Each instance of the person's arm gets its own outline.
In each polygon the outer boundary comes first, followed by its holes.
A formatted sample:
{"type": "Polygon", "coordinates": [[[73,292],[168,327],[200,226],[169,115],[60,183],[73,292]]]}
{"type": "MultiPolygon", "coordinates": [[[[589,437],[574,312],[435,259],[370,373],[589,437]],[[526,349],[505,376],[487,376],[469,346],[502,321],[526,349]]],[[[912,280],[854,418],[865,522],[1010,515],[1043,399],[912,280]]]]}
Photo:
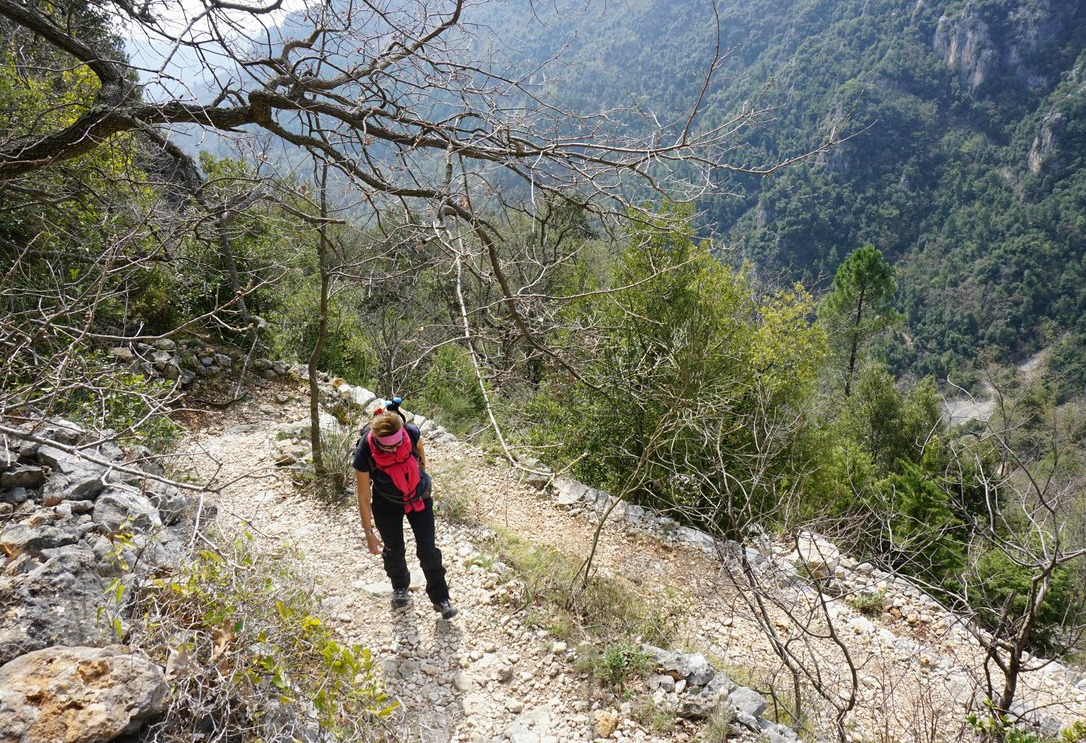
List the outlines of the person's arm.
{"type": "Polygon", "coordinates": [[[370,474],[366,472],[356,470],[355,473],[357,501],[362,525],[364,530],[367,547],[370,553],[376,555],[381,553],[382,545],[374,531],[370,502],[370,474]]]}
{"type": "Polygon", "coordinates": [[[415,445],[416,452],[420,467],[424,470],[427,469],[427,463],[426,454],[421,433],[415,445]]]}

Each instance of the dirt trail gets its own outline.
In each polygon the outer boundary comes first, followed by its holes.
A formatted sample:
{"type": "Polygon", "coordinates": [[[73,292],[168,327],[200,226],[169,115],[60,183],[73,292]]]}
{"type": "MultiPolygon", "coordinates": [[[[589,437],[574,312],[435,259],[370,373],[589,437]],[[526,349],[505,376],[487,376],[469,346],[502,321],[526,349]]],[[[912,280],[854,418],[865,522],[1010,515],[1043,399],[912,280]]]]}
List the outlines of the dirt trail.
{"type": "MultiPolygon", "coordinates": [[[[287,542],[300,550],[324,600],[324,609],[346,641],[370,647],[384,667],[391,692],[403,703],[403,740],[432,742],[565,743],[594,740],[593,711],[612,707],[573,666],[574,648],[530,622],[518,603],[508,600],[509,585],[484,548],[492,526],[578,558],[587,555],[594,526],[586,515],[572,512],[517,480],[508,468],[491,463],[479,452],[459,442],[426,442],[437,495],[472,509],[481,526],[438,522],[438,545],[444,554],[454,601],[461,611],[452,621],[440,620],[428,605],[414,559],[413,606],[395,613],[389,606],[390,590],[378,558],[367,554],[354,504],[332,511],[294,487],[286,471],[275,467],[273,440],[278,427],[306,416],[297,393],[285,404],[250,402],[208,420],[188,441],[200,474],[228,484],[214,500],[224,526],[246,524],[259,541],[287,542]]],[[[858,741],[932,740],[916,732],[924,725],[951,733],[965,716],[961,703],[972,695],[977,652],[939,622],[915,627],[904,620],[871,621],[839,601],[833,610],[859,670],[860,706],[854,717],[858,741]]],[[[789,686],[774,655],[717,561],[695,549],[666,544],[626,528],[605,529],[596,561],[602,573],[618,579],[652,605],[675,615],[679,649],[702,651],[740,683],[789,686]]],[[[670,730],[653,730],[628,702],[614,704],[621,722],[611,739],[642,743],[697,740],[697,729],[682,723],[670,730]]],[[[1053,710],[1064,723],[1086,718],[1086,693],[1069,686],[1077,679],[1041,674],[1032,679],[1045,694],[1067,704],[1053,710]]],[[[842,673],[832,644],[818,641],[815,652],[826,652],[822,673],[828,678],[842,673]]],[[[788,636],[787,622],[777,628],[788,636]]]]}

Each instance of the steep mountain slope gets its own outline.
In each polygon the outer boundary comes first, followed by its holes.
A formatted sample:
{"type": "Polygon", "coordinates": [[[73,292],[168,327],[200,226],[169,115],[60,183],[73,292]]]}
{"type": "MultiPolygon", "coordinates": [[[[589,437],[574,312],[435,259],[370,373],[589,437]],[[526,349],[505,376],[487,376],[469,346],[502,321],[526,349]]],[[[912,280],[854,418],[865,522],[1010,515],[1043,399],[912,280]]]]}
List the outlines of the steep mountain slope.
{"type": "Polygon", "coordinates": [[[752,259],[770,274],[799,277],[816,286],[830,277],[843,256],[870,241],[900,265],[910,344],[894,353],[899,366],[937,373],[985,348],[1020,357],[1074,327],[1086,309],[1083,268],[1086,130],[1081,123],[1086,104],[1086,4],[1005,0],[929,3],[888,0],[720,2],[632,0],[626,3],[489,4],[468,10],[481,44],[503,39],[496,52],[527,68],[557,59],[531,73],[541,92],[576,108],[628,105],[638,112],[615,116],[619,126],[656,126],[662,137],[675,136],[686,122],[681,113],[698,98],[719,39],[723,59],[708,87],[697,126],[714,127],[750,105],[764,110],[759,123],[738,138],[733,164],[757,168],[799,155],[828,140],[844,140],[829,151],[767,179],[723,173],[735,195],[704,204],[707,227],[723,232],[730,246],[726,259],[752,259]]]}

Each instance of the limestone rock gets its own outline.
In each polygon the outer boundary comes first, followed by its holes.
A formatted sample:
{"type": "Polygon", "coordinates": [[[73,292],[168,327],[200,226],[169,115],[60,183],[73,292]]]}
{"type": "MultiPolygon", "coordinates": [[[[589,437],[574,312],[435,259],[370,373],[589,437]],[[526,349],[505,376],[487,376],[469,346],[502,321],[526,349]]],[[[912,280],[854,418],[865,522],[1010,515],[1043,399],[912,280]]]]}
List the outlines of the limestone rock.
{"type": "Polygon", "coordinates": [[[39,743],[43,741],[107,741],[135,732],[146,722],[164,714],[168,705],[168,690],[162,670],[146,658],[119,646],[100,648],[57,646],[23,655],[0,668],[0,739],[14,743],[39,743]]]}
{"type": "Polygon", "coordinates": [[[162,522],[158,512],[153,503],[146,497],[137,493],[118,489],[112,489],[101,495],[96,501],[93,516],[94,521],[100,524],[111,533],[132,530],[148,532],[162,528],[162,522]]]}
{"type": "Polygon", "coordinates": [[[118,363],[130,363],[135,360],[135,355],[131,348],[123,346],[111,348],[110,353],[118,363]]]}
{"type": "Polygon", "coordinates": [[[5,526],[0,533],[0,551],[9,558],[18,556],[22,554],[39,555],[44,550],[71,544],[77,541],[79,535],[56,527],[48,526],[31,526],[27,524],[18,523],[5,526]]]}
{"type": "Polygon", "coordinates": [[[975,90],[983,84],[997,68],[998,56],[993,44],[988,26],[976,13],[972,6],[967,6],[966,10],[960,17],[954,18],[943,16],[939,20],[934,40],[934,51],[943,57],[949,67],[957,71],[959,79],[964,86],[971,90],[975,90]]]}
{"type": "Polygon", "coordinates": [[[26,465],[16,465],[16,466],[0,474],[0,489],[28,488],[32,489],[42,486],[46,480],[45,472],[41,467],[26,465]]]}
{"type": "Polygon", "coordinates": [[[168,526],[173,524],[180,520],[189,507],[189,498],[175,487],[156,481],[152,481],[147,484],[145,495],[151,503],[158,510],[162,523],[168,526]]]}
{"type": "Polygon", "coordinates": [[[0,576],[0,607],[5,608],[0,615],[0,664],[5,663],[23,653],[62,643],[84,645],[105,645],[112,640],[112,628],[105,622],[98,622],[98,608],[104,601],[104,584],[95,572],[97,559],[90,549],[77,545],[67,545],[44,551],[45,562],[24,555],[17,574],[0,576]],[[57,596],[64,596],[64,601],[58,603],[57,596]]]}
{"type": "Polygon", "coordinates": [[[618,713],[613,710],[597,710],[592,713],[592,726],[595,737],[600,738],[609,738],[615,731],[618,727],[620,720],[618,713]]]}
{"type": "Polygon", "coordinates": [[[728,701],[736,710],[741,717],[745,715],[755,718],[760,717],[765,710],[767,705],[765,698],[757,692],[747,687],[739,687],[731,692],[728,696],[728,701]]]}
{"type": "Polygon", "coordinates": [[[833,578],[841,558],[841,554],[838,548],[829,542],[809,532],[803,532],[797,539],[796,549],[792,558],[798,570],[816,581],[825,581],[833,578]]]}

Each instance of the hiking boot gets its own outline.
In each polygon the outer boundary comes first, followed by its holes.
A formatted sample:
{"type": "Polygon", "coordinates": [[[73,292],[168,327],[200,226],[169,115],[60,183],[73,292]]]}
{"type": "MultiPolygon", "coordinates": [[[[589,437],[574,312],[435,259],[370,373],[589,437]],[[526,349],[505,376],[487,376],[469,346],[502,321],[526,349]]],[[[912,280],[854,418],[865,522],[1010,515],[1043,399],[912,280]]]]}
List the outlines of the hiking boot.
{"type": "Polygon", "coordinates": [[[434,610],[440,613],[442,618],[447,620],[452,618],[458,613],[458,609],[452,604],[450,600],[446,599],[444,601],[433,603],[434,610]]]}
{"type": "Polygon", "coordinates": [[[411,599],[408,588],[401,588],[393,590],[392,601],[392,606],[394,609],[405,608],[411,603],[411,599]]]}

